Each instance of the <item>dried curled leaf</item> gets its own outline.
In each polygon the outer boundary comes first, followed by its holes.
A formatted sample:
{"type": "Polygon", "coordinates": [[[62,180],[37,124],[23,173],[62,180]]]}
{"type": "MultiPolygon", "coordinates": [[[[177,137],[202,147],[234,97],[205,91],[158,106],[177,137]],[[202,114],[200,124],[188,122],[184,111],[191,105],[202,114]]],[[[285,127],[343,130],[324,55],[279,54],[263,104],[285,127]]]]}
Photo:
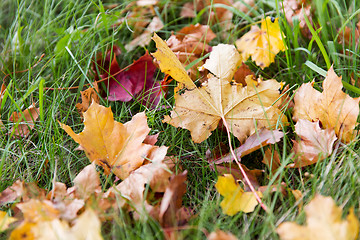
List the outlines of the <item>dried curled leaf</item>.
{"type": "Polygon", "coordinates": [[[347,220],[342,220],[342,209],[336,206],[334,200],[330,197],[325,197],[317,194],[314,199],[305,207],[306,219],[306,225],[299,225],[294,222],[289,222],[281,223],[277,229],[277,232],[282,240],[318,240],[329,239],[356,240],[359,232],[359,222],[354,213],[352,208],[346,219],[347,220]]]}
{"type": "Polygon", "coordinates": [[[80,92],[81,94],[82,103],[78,103],[77,102],[76,107],[78,111],[81,115],[88,109],[92,102],[93,101],[99,104],[100,100],[98,93],[99,91],[98,87],[97,82],[94,82],[94,88],[92,88],[92,87],[80,92]]]}
{"type": "Polygon", "coordinates": [[[320,121],[324,129],[329,129],[333,128],[338,138],[347,143],[354,139],[356,135],[354,130],[357,125],[357,118],[359,114],[359,106],[360,98],[352,98],[342,91],[343,85],[340,77],[337,76],[332,66],[327,73],[327,75],[323,83],[323,91],[322,93],[314,89],[311,83],[305,83],[299,88],[294,97],[294,109],[293,118],[296,122],[300,119],[305,119],[311,121],[320,121]]]}
{"type": "Polygon", "coordinates": [[[280,29],[279,23],[277,18],[266,17],[266,19],[263,19],[261,23],[261,29],[257,26],[252,26],[251,30],[238,40],[236,41],[236,45],[238,49],[242,54],[245,60],[251,56],[252,60],[256,62],[256,65],[260,66],[263,69],[268,66],[274,61],[276,54],[286,49],[282,38],[284,37],[280,29]]]}
{"type": "Polygon", "coordinates": [[[295,159],[295,163],[287,166],[290,167],[302,167],[313,164],[327,157],[332,154],[334,142],[336,141],[335,131],[332,129],[327,129],[323,130],[320,128],[319,121],[315,122],[311,122],[307,120],[299,119],[295,126],[295,131],[301,139],[299,142],[294,142],[293,150],[300,158],[295,159]]]}
{"type": "Polygon", "coordinates": [[[143,164],[144,160],[148,155],[156,146],[143,143],[150,130],[147,124],[145,112],[139,113],[134,116],[131,121],[124,124],[114,121],[113,114],[110,108],[106,108],[94,102],[84,114],[84,130],[79,134],[75,134],[69,126],[60,123],[61,127],[80,145],[80,149],[84,150],[90,161],[102,166],[108,175],[111,171],[121,179],[125,179],[130,172],[138,168],[143,164]]]}
{"type": "MultiPolygon", "coordinates": [[[[224,200],[220,204],[221,207],[224,213],[230,216],[234,216],[237,212],[242,211],[246,213],[252,212],[255,208],[258,203],[253,192],[245,192],[235,181],[235,180],[231,174],[225,174],[224,176],[220,176],[215,186],[218,192],[223,196],[224,196],[224,200]]],[[[257,192],[260,197],[262,196],[262,192],[257,192]]]]}

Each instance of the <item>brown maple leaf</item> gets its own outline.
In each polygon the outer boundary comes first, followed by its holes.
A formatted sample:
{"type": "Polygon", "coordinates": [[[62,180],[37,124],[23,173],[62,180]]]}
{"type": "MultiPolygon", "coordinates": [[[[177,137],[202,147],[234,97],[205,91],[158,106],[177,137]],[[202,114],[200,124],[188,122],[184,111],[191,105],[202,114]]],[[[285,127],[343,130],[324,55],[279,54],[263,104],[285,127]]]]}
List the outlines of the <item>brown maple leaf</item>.
{"type": "Polygon", "coordinates": [[[113,114],[110,108],[106,108],[94,102],[84,114],[84,130],[79,134],[75,134],[69,126],[60,123],[61,127],[80,145],[79,149],[84,150],[89,160],[103,167],[107,175],[112,172],[121,179],[125,179],[132,171],[140,167],[153,149],[159,147],[142,143],[150,131],[150,129],[147,124],[145,112],[139,113],[134,116],[131,121],[124,124],[114,121],[113,114]]]}
{"type": "Polygon", "coordinates": [[[299,119],[303,119],[311,121],[320,121],[323,128],[328,129],[334,128],[337,137],[346,143],[352,141],[356,135],[355,128],[357,125],[357,118],[359,114],[359,106],[360,98],[352,98],[342,91],[343,85],[340,77],[337,76],[332,66],[327,73],[327,75],[323,83],[323,91],[322,93],[316,90],[312,87],[312,83],[306,83],[301,86],[295,94],[294,99],[293,120],[298,121],[299,119]]]}
{"type": "Polygon", "coordinates": [[[312,36],[311,32],[308,27],[305,20],[304,13],[312,25],[312,23],[311,6],[308,0],[284,0],[280,2],[282,8],[285,14],[286,19],[291,26],[293,26],[293,20],[294,18],[298,19],[299,23],[299,25],[302,35],[310,39],[312,38],[312,36]]]}
{"type": "Polygon", "coordinates": [[[319,121],[315,122],[311,122],[307,120],[299,119],[295,126],[295,131],[298,136],[302,139],[298,142],[294,140],[294,145],[293,150],[297,156],[299,157],[295,159],[295,163],[287,166],[290,167],[302,167],[313,164],[320,160],[322,160],[332,154],[334,142],[337,140],[334,129],[327,129],[323,130],[320,128],[319,121]]]}
{"type": "Polygon", "coordinates": [[[35,126],[35,122],[39,116],[39,108],[35,108],[35,103],[21,113],[13,112],[9,120],[13,122],[14,122],[14,126],[11,128],[10,132],[16,136],[27,137],[30,133],[30,132],[35,126]]]}

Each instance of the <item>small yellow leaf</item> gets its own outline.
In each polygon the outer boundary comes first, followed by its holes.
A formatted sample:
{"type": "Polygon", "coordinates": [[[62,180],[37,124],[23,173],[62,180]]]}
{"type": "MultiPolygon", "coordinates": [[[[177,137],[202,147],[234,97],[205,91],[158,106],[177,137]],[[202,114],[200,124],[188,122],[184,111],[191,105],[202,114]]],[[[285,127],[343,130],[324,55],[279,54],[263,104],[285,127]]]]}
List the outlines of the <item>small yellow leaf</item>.
{"type": "Polygon", "coordinates": [[[277,53],[286,49],[286,47],[282,39],[282,33],[277,18],[266,17],[266,19],[263,19],[261,23],[261,29],[257,26],[252,26],[250,32],[246,33],[243,37],[236,41],[236,45],[239,51],[241,51],[244,59],[251,57],[254,62],[263,69],[269,66],[274,60],[277,53]]]}
{"type": "Polygon", "coordinates": [[[6,212],[2,211],[0,211],[0,232],[5,231],[9,226],[12,222],[16,221],[16,218],[10,217],[6,212]]]}
{"type": "MultiPolygon", "coordinates": [[[[235,180],[231,174],[225,174],[224,176],[220,176],[215,186],[218,192],[223,196],[224,196],[224,200],[220,204],[224,213],[230,216],[234,215],[240,211],[247,213],[254,211],[255,207],[258,203],[255,196],[252,192],[245,192],[235,181],[235,180]]],[[[262,196],[262,192],[257,192],[260,197],[262,196]]]]}
{"type": "Polygon", "coordinates": [[[326,197],[318,195],[305,207],[306,219],[306,225],[299,225],[294,222],[289,222],[281,223],[277,229],[277,232],[282,240],[322,240],[326,239],[353,240],[357,239],[359,231],[359,222],[354,213],[352,208],[346,220],[342,220],[342,209],[335,204],[334,200],[330,197],[326,197]]]}

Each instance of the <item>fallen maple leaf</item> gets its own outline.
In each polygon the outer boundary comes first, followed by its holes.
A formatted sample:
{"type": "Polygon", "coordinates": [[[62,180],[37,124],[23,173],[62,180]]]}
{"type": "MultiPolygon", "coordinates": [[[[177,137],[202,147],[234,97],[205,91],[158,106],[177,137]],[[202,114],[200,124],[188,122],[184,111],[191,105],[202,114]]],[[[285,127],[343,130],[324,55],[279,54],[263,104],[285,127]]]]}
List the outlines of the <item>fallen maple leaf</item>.
{"type": "MultiPolygon", "coordinates": [[[[220,176],[215,186],[218,192],[223,196],[224,196],[224,200],[220,204],[221,207],[224,213],[230,216],[234,215],[240,211],[247,213],[252,212],[258,204],[254,193],[250,192],[245,192],[235,181],[235,180],[231,174],[225,174],[224,176],[220,176]]],[[[261,198],[262,192],[256,192],[261,198]]]]}
{"type": "Polygon", "coordinates": [[[59,217],[60,216],[60,212],[53,206],[51,201],[45,200],[41,201],[36,199],[31,199],[28,201],[23,203],[19,203],[15,206],[20,209],[24,216],[25,221],[32,222],[48,221],[59,217]]]}
{"type": "Polygon", "coordinates": [[[302,167],[313,164],[320,160],[322,160],[332,154],[334,142],[337,140],[334,129],[329,129],[321,130],[319,121],[315,122],[311,122],[307,120],[299,119],[295,126],[295,132],[301,139],[299,142],[295,141],[294,142],[293,152],[300,157],[295,158],[295,163],[288,165],[288,167],[302,167]]]}
{"type": "Polygon", "coordinates": [[[293,119],[296,121],[303,119],[311,121],[320,121],[323,128],[326,129],[335,129],[335,132],[339,139],[340,139],[346,143],[352,141],[356,135],[355,132],[355,128],[357,125],[357,120],[359,113],[359,106],[360,98],[352,98],[342,91],[343,85],[340,77],[337,76],[332,66],[327,73],[327,75],[323,83],[323,91],[322,93],[316,90],[312,87],[312,83],[306,83],[301,86],[295,94],[294,99],[293,119]]]}
{"type": "Polygon", "coordinates": [[[31,198],[44,199],[45,199],[45,190],[41,189],[34,183],[25,183],[22,181],[18,180],[11,186],[10,186],[0,193],[0,205],[2,205],[20,200],[24,202],[30,200],[31,198]]]}
{"type": "Polygon", "coordinates": [[[11,128],[10,132],[15,135],[17,136],[26,137],[29,135],[31,130],[35,127],[35,122],[39,116],[39,108],[35,108],[35,103],[21,113],[13,112],[9,120],[13,122],[14,122],[14,126],[11,128]]]}
{"type": "Polygon", "coordinates": [[[153,150],[149,159],[153,159],[151,162],[140,167],[134,171],[118,185],[111,188],[106,192],[105,197],[110,197],[113,195],[119,195],[122,197],[116,202],[116,206],[120,207],[124,207],[128,206],[128,210],[135,210],[142,217],[146,212],[150,212],[153,207],[145,201],[144,192],[146,188],[146,185],[149,185],[152,191],[157,192],[164,192],[169,184],[169,177],[171,176],[171,172],[167,164],[164,159],[168,148],[163,146],[153,150]]]}
{"type": "Polygon", "coordinates": [[[311,4],[311,1],[303,0],[282,0],[284,1],[280,2],[283,11],[284,11],[287,22],[293,27],[293,19],[298,19],[299,23],[300,30],[303,36],[304,36],[310,39],[312,38],[312,35],[306,23],[304,15],[308,18],[311,24],[312,24],[311,8],[310,2],[311,4]]]}
{"type": "Polygon", "coordinates": [[[352,208],[346,219],[347,220],[342,220],[342,209],[336,206],[334,200],[330,197],[325,197],[317,194],[314,199],[305,207],[306,219],[306,225],[302,226],[294,222],[289,222],[281,223],[277,229],[277,232],[282,240],[295,240],[299,239],[304,240],[318,240],[329,239],[356,240],[359,232],[359,222],[354,213],[352,208]]]}
{"type": "Polygon", "coordinates": [[[140,167],[149,154],[153,149],[159,147],[142,143],[150,131],[146,121],[146,115],[143,113],[139,113],[134,116],[131,121],[124,124],[114,121],[111,109],[102,106],[94,102],[84,114],[84,130],[79,134],[75,134],[69,126],[60,123],[61,127],[80,145],[80,149],[84,150],[89,160],[103,167],[107,175],[112,172],[121,179],[125,179],[132,171],[140,167]]]}
{"type": "MultiPolygon", "coordinates": [[[[154,88],[157,92],[161,91],[160,87],[158,83],[154,81],[153,77],[156,69],[156,67],[153,63],[152,57],[147,52],[131,65],[127,71],[123,71],[115,75],[107,75],[109,76],[102,75],[102,78],[109,77],[109,81],[106,82],[108,90],[108,101],[120,101],[127,102],[137,97],[137,96],[141,98],[142,94],[146,93],[149,94],[148,91],[154,88]]],[[[110,65],[118,67],[115,69],[120,69],[115,57],[110,65]]],[[[156,104],[160,99],[152,99],[157,102],[153,104],[156,104]]]]}
{"type": "Polygon", "coordinates": [[[87,110],[91,104],[92,100],[93,101],[99,104],[100,100],[98,93],[99,91],[98,87],[97,82],[93,82],[94,88],[89,88],[84,91],[79,92],[81,93],[81,95],[82,103],[78,103],[77,102],[76,107],[78,111],[82,116],[83,112],[87,111],[87,110]]]}
{"type": "Polygon", "coordinates": [[[96,214],[92,209],[88,208],[85,212],[81,214],[72,227],[65,221],[57,219],[50,221],[42,221],[35,224],[24,222],[24,226],[29,225],[25,235],[30,238],[18,238],[19,233],[21,233],[16,230],[22,230],[21,232],[25,232],[24,230],[20,229],[15,229],[11,234],[10,239],[36,239],[40,240],[57,239],[66,240],[64,239],[81,240],[87,239],[92,240],[102,240],[101,231],[101,224],[96,214]]]}
{"type": "Polygon", "coordinates": [[[244,59],[248,59],[251,55],[252,60],[259,66],[263,69],[269,66],[274,60],[276,55],[281,51],[287,50],[282,38],[286,37],[282,33],[278,22],[278,18],[267,17],[261,21],[261,29],[256,25],[252,26],[250,32],[246,33],[243,37],[236,41],[236,45],[239,51],[241,51],[244,59]]]}
{"type": "Polygon", "coordinates": [[[237,238],[231,233],[227,233],[221,230],[217,230],[213,232],[209,235],[207,239],[210,240],[237,240],[237,238]]]}
{"type": "MultiPolygon", "coordinates": [[[[256,82],[250,77],[246,79],[247,86],[243,87],[230,84],[233,76],[229,73],[233,73],[240,61],[236,53],[232,54],[233,58],[226,61],[230,65],[224,65],[224,61],[220,63],[218,58],[212,57],[213,51],[210,55],[209,60],[205,62],[205,67],[213,71],[217,77],[210,77],[199,89],[189,77],[179,61],[167,46],[165,42],[155,34],[153,39],[156,43],[158,50],[152,55],[158,60],[161,71],[171,76],[179,82],[185,85],[189,90],[182,94],[175,93],[175,108],[171,113],[171,117],[165,116],[164,121],[176,127],[181,127],[190,130],[194,142],[198,143],[203,141],[209,137],[211,133],[218,125],[221,120],[226,121],[231,132],[242,142],[258,128],[265,127],[269,128],[274,127],[278,121],[285,122],[288,120],[277,107],[279,103],[275,101],[280,97],[279,92],[280,84],[275,80],[260,81],[256,82]],[[222,67],[217,67],[218,63],[222,67]]],[[[214,47],[214,56],[219,56],[220,49],[227,53],[236,51],[232,45],[222,45],[218,48],[214,47]]]]}
{"type": "Polygon", "coordinates": [[[97,189],[101,191],[100,184],[100,179],[97,171],[96,170],[94,163],[87,166],[77,175],[73,181],[76,189],[77,195],[82,199],[88,199],[90,195],[94,193],[97,189]]]}

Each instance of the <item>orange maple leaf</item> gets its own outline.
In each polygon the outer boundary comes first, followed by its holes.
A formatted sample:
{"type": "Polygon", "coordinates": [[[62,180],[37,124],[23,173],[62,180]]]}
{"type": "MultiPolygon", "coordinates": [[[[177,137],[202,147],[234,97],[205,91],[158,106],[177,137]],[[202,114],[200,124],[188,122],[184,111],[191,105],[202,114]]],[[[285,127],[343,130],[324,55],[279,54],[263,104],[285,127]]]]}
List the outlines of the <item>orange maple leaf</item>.
{"type": "Polygon", "coordinates": [[[151,129],[147,126],[146,116],[144,112],[136,114],[131,121],[124,124],[114,121],[113,114],[110,108],[105,107],[93,102],[89,108],[84,114],[84,130],[79,134],[75,134],[71,128],[64,124],[60,123],[61,127],[80,145],[79,149],[84,151],[91,162],[95,161],[96,164],[102,166],[108,175],[111,171],[121,179],[125,179],[130,172],[138,168],[143,164],[144,160],[152,150],[159,147],[143,143],[151,129]]]}

